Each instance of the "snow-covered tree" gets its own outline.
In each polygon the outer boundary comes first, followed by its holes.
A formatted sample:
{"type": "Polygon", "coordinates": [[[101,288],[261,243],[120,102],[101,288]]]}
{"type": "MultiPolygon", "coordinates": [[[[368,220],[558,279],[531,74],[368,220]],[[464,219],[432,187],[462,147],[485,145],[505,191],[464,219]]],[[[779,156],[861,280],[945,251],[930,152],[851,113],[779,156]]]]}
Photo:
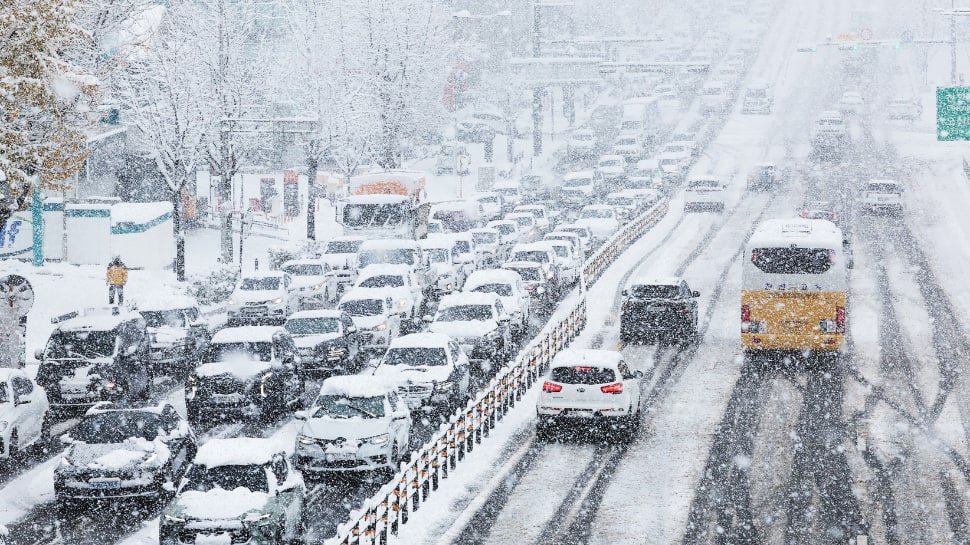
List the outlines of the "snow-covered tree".
{"type": "Polygon", "coordinates": [[[99,81],[69,60],[72,52],[77,51],[89,38],[76,22],[78,1],[74,0],[7,0],[0,3],[0,174],[0,226],[5,224],[13,210],[25,208],[29,200],[31,178],[39,173],[42,183],[55,183],[68,179],[81,168],[86,154],[84,129],[90,124],[87,115],[97,91],[99,81]]]}

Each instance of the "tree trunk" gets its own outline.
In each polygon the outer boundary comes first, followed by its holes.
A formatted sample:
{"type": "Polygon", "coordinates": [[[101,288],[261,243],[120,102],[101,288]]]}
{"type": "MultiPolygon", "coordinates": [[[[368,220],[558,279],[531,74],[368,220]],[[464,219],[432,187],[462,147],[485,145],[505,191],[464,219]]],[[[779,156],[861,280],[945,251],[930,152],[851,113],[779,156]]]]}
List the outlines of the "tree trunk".
{"type": "Polygon", "coordinates": [[[318,160],[313,153],[309,153],[307,159],[307,167],[306,172],[308,179],[307,219],[307,233],[306,235],[308,240],[316,240],[316,229],[315,212],[317,195],[316,188],[316,179],[318,167],[318,160]]]}
{"type": "Polygon", "coordinates": [[[219,213],[221,229],[221,260],[225,265],[233,262],[233,256],[232,212],[233,207],[232,198],[232,184],[233,170],[231,152],[229,144],[229,133],[223,130],[220,154],[221,156],[219,189],[220,201],[219,213]]]}
{"type": "Polygon", "coordinates": [[[177,281],[185,281],[186,277],[185,272],[185,233],[184,210],[184,203],[182,197],[182,191],[186,186],[184,178],[178,189],[172,193],[173,215],[173,228],[176,246],[176,253],[174,266],[177,281]]]}

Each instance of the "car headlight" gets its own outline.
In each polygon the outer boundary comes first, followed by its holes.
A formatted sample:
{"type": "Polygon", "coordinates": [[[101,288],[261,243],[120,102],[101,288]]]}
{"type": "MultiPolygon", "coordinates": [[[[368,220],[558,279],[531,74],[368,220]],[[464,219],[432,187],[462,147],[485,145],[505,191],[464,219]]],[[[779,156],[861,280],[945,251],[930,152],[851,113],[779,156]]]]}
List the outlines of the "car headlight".
{"type": "Polygon", "coordinates": [[[373,328],[374,331],[383,331],[387,329],[387,324],[385,323],[381,323],[373,328]]]}
{"type": "Polygon", "coordinates": [[[113,381],[105,381],[101,383],[102,389],[109,391],[116,391],[120,392],[124,390],[120,385],[113,381]]]}
{"type": "Polygon", "coordinates": [[[163,516],[165,520],[171,522],[183,523],[187,521],[185,520],[187,519],[179,517],[167,514],[163,516]]]}
{"type": "Polygon", "coordinates": [[[63,456],[60,461],[61,465],[65,466],[66,467],[73,467],[73,464],[67,456],[63,456]]]}
{"type": "Polygon", "coordinates": [[[153,452],[147,454],[143,460],[142,461],[143,464],[150,464],[155,460],[157,459],[157,453],[153,451],[153,452]]]}
{"type": "Polygon", "coordinates": [[[554,274],[550,271],[549,273],[548,271],[546,275],[547,279],[551,280],[554,278],[554,274]]]}
{"type": "Polygon", "coordinates": [[[281,297],[279,297],[275,299],[272,301],[276,304],[282,304],[283,302],[283,298],[281,297]]]}
{"type": "Polygon", "coordinates": [[[375,445],[381,445],[386,444],[389,440],[389,434],[385,433],[363,439],[364,442],[375,445]]]}
{"type": "Polygon", "coordinates": [[[542,286],[538,286],[536,289],[536,293],[538,294],[542,294],[545,293],[545,288],[542,286]]]}
{"type": "Polygon", "coordinates": [[[309,445],[314,444],[317,442],[315,438],[301,434],[299,434],[297,438],[298,443],[304,445],[309,445]]]}
{"type": "Polygon", "coordinates": [[[318,291],[322,286],[323,285],[319,283],[311,286],[311,290],[318,291]]]}
{"type": "Polygon", "coordinates": [[[230,298],[227,303],[229,306],[233,306],[237,304],[232,298],[230,298]]]}
{"type": "Polygon", "coordinates": [[[450,381],[442,381],[434,384],[434,390],[438,392],[443,392],[450,391],[454,386],[454,382],[450,381]]]}

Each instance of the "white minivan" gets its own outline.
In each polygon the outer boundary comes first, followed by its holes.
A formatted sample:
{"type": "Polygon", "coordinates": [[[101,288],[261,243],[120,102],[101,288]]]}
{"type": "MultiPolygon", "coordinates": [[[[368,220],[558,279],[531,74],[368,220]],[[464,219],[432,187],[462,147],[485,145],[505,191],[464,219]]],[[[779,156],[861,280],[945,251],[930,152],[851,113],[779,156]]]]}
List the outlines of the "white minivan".
{"type": "Polygon", "coordinates": [[[723,211],[725,206],[724,193],[726,186],[719,177],[709,174],[703,174],[691,177],[687,184],[685,191],[685,200],[684,205],[685,211],[704,209],[723,211]]]}
{"type": "Polygon", "coordinates": [[[897,214],[901,213],[903,208],[902,197],[903,187],[899,182],[892,180],[877,180],[873,179],[866,182],[861,189],[861,194],[860,203],[863,210],[871,213],[882,212],[893,214],[897,214]]]}

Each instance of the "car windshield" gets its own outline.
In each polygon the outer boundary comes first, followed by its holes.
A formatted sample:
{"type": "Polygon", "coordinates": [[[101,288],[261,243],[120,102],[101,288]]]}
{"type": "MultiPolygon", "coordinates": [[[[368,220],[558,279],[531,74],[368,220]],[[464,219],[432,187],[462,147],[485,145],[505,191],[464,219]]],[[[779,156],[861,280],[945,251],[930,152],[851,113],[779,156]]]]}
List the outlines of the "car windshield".
{"type": "Polygon", "coordinates": [[[681,163],[681,159],[676,157],[664,157],[659,159],[658,163],[662,166],[671,165],[676,165],[681,163]]]}
{"type": "Polygon", "coordinates": [[[900,193],[900,189],[898,185],[890,183],[869,183],[866,187],[866,192],[887,193],[900,193]]]}
{"type": "Polygon", "coordinates": [[[459,305],[444,308],[440,310],[434,321],[444,322],[461,321],[483,321],[493,319],[492,306],[488,305],[459,305]]]}
{"type": "Polygon", "coordinates": [[[187,473],[187,481],[181,492],[191,491],[206,492],[215,489],[221,489],[229,491],[242,488],[255,492],[269,493],[267,470],[263,465],[227,465],[210,468],[203,465],[193,465],[187,473]]]}
{"type": "Polygon", "coordinates": [[[834,261],[834,251],[822,248],[799,248],[760,248],[752,250],[751,260],[757,268],[766,273],[773,274],[822,274],[829,270],[834,261]]]}
{"type": "Polygon", "coordinates": [[[151,311],[142,311],[141,314],[144,319],[147,327],[155,328],[160,327],[182,328],[186,326],[185,312],[181,309],[171,309],[173,310],[151,311]]]}
{"type": "Polygon", "coordinates": [[[671,153],[682,153],[687,151],[686,146],[680,145],[669,145],[664,148],[664,152],[671,153]]]}
{"type": "Polygon", "coordinates": [[[718,96],[723,94],[723,89],[719,87],[712,87],[708,88],[704,88],[701,94],[707,96],[718,96]]]}
{"type": "Polygon", "coordinates": [[[394,366],[398,365],[417,366],[446,366],[448,362],[445,348],[441,347],[401,347],[399,348],[392,348],[387,351],[381,364],[394,366]]]}
{"type": "Polygon", "coordinates": [[[86,416],[69,432],[71,438],[76,441],[93,444],[123,443],[130,438],[140,438],[153,442],[158,435],[161,424],[159,415],[146,411],[110,411],[86,416]]]}
{"type": "Polygon", "coordinates": [[[325,252],[327,254],[351,254],[357,252],[363,241],[351,241],[330,241],[327,245],[325,252]]]}
{"type": "Polygon", "coordinates": [[[562,230],[574,233],[581,238],[588,237],[589,233],[585,229],[581,228],[562,228],[562,230]]]}
{"type": "Polygon", "coordinates": [[[749,98],[765,98],[767,95],[767,91],[764,89],[748,89],[745,95],[749,98]]]}
{"type": "Polygon", "coordinates": [[[616,159],[611,159],[607,160],[601,160],[598,165],[601,167],[620,167],[624,164],[622,160],[616,159]]]}
{"type": "Polygon", "coordinates": [[[471,290],[472,292],[483,293],[493,293],[502,297],[508,297],[512,295],[512,289],[509,284],[501,283],[490,283],[481,285],[471,290]]]}
{"type": "Polygon", "coordinates": [[[616,140],[616,145],[621,146],[627,146],[636,145],[637,142],[635,138],[620,138],[616,140]]]}
{"type": "Polygon", "coordinates": [[[471,245],[469,241],[465,240],[455,240],[453,247],[453,252],[457,254],[470,253],[471,251],[471,245]]]}
{"type": "Polygon", "coordinates": [[[379,299],[359,299],[355,300],[348,300],[340,303],[339,308],[342,311],[353,317],[377,316],[383,314],[383,302],[379,299]]]}
{"type": "Polygon", "coordinates": [[[309,317],[305,318],[289,318],[283,327],[293,335],[306,335],[336,333],[340,332],[340,320],[335,317],[309,317]]]}
{"type": "Polygon", "coordinates": [[[489,233],[477,232],[472,234],[473,240],[476,244],[494,244],[498,242],[498,233],[489,233]]]}
{"type": "Polygon", "coordinates": [[[46,357],[55,359],[64,358],[82,358],[86,359],[111,357],[114,353],[118,339],[116,334],[112,331],[55,331],[51,336],[47,348],[46,357]]]}
{"type": "Polygon", "coordinates": [[[538,250],[534,250],[530,251],[518,251],[513,254],[512,261],[523,261],[545,263],[550,261],[549,255],[546,251],[538,250]]]}
{"type": "Polygon", "coordinates": [[[508,235],[513,233],[516,231],[516,227],[510,224],[498,224],[490,227],[497,229],[502,235],[508,235]]]}
{"type": "Polygon", "coordinates": [[[562,245],[553,245],[552,247],[558,257],[567,258],[571,257],[569,251],[567,247],[562,245]]]}
{"type": "Polygon", "coordinates": [[[296,276],[321,276],[325,274],[325,270],[322,264],[291,264],[281,267],[283,271],[296,276]]]}
{"type": "Polygon", "coordinates": [[[518,267],[513,269],[511,269],[519,274],[522,279],[526,281],[541,281],[543,277],[541,269],[537,267],[518,267]]]}
{"type": "Polygon", "coordinates": [[[433,248],[431,249],[425,249],[425,255],[427,256],[429,263],[448,263],[452,260],[449,259],[449,254],[447,250],[442,248],[433,248]]]}
{"type": "Polygon", "coordinates": [[[351,227],[384,227],[400,225],[406,218],[405,210],[401,203],[385,204],[375,204],[355,203],[346,205],[343,210],[343,223],[351,227]]]}
{"type": "Polygon", "coordinates": [[[492,195],[486,196],[478,197],[478,201],[483,203],[494,204],[499,204],[499,197],[492,195]]]}
{"type": "Polygon", "coordinates": [[[580,219],[601,218],[613,218],[614,215],[612,209],[591,208],[587,208],[582,211],[580,215],[580,219]]]}
{"type": "Polygon", "coordinates": [[[716,180],[693,180],[688,185],[688,189],[715,189],[719,187],[719,182],[716,180]]]}
{"type": "Polygon", "coordinates": [[[204,362],[216,362],[240,360],[247,361],[259,361],[268,362],[272,360],[272,343],[268,342],[244,341],[236,342],[218,342],[209,344],[203,359],[204,362]]]}
{"type": "Polygon", "coordinates": [[[535,223],[535,219],[529,215],[524,215],[522,216],[518,216],[511,218],[514,221],[521,227],[531,227],[535,223]]]}
{"type": "Polygon", "coordinates": [[[405,264],[410,265],[414,263],[415,250],[411,249],[401,248],[400,249],[366,250],[360,252],[359,260],[360,268],[372,264],[405,264]]]}
{"type": "Polygon", "coordinates": [[[672,285],[655,285],[642,284],[634,285],[630,290],[631,296],[638,298],[656,298],[665,299],[674,298],[679,295],[679,290],[678,286],[672,285]]]}
{"type": "Polygon", "coordinates": [[[325,417],[341,419],[350,418],[363,418],[367,419],[380,418],[385,416],[384,396],[364,397],[350,397],[342,395],[320,395],[314,405],[312,418],[321,418],[325,417]]]}
{"type": "Polygon", "coordinates": [[[243,278],[239,285],[239,289],[245,291],[267,291],[279,289],[281,278],[279,277],[253,277],[251,278],[243,278]]]}
{"type": "Polygon", "coordinates": [[[612,197],[607,200],[608,204],[612,206],[622,206],[626,207],[635,205],[634,199],[629,197],[612,197]]]}
{"type": "Polygon", "coordinates": [[[578,141],[591,141],[594,139],[594,135],[588,132],[577,132],[573,134],[573,138],[578,141]]]}
{"type": "Polygon", "coordinates": [[[582,187],[590,185],[592,183],[592,179],[588,178],[573,178],[564,180],[563,187],[582,187]]]}
{"type": "Polygon", "coordinates": [[[371,288],[402,287],[405,285],[404,278],[399,275],[377,275],[366,278],[359,283],[359,287],[371,288]]]}
{"type": "Polygon", "coordinates": [[[590,366],[563,366],[561,367],[554,367],[551,372],[551,381],[564,384],[581,384],[590,385],[611,383],[617,380],[614,369],[590,366]]]}

